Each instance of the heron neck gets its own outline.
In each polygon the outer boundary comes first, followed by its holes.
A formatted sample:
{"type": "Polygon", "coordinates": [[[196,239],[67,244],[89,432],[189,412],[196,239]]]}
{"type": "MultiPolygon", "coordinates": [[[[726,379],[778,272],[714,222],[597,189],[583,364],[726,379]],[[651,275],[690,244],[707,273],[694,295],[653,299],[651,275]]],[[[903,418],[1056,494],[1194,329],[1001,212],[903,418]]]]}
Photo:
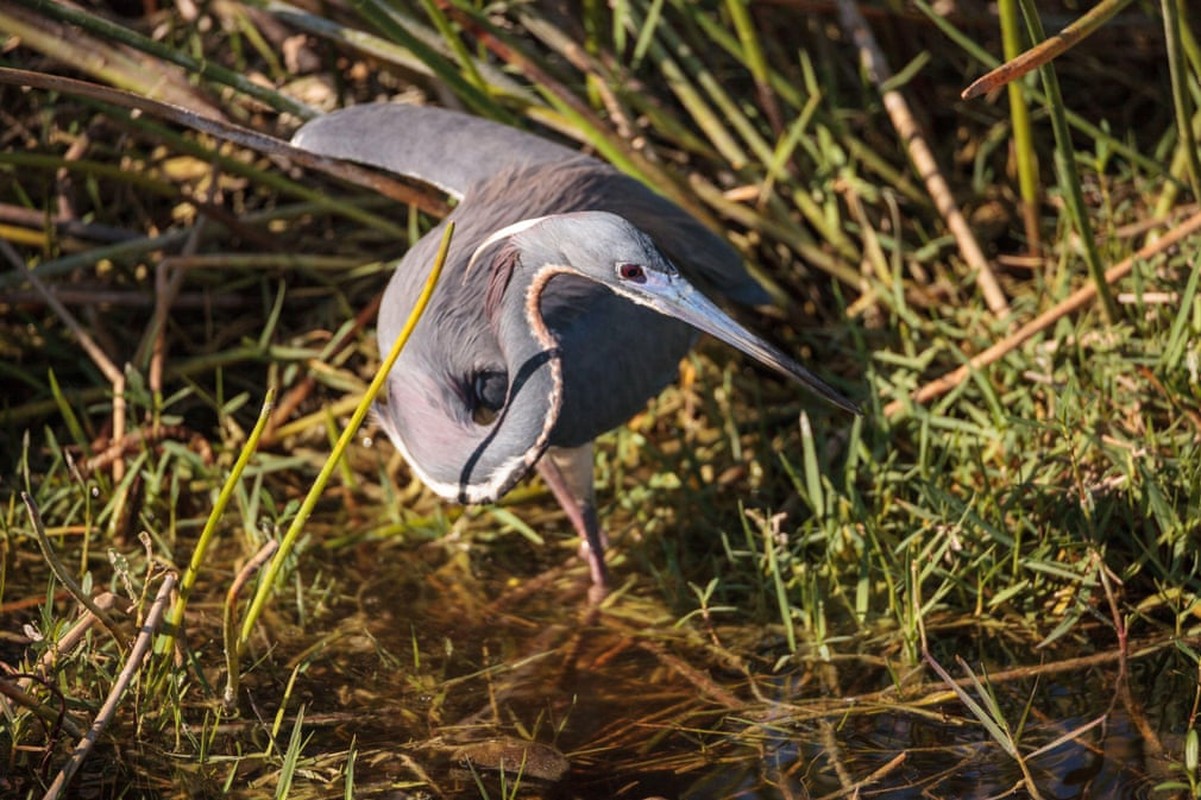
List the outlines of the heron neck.
{"type": "Polygon", "coordinates": [[[541,296],[551,278],[567,270],[552,264],[527,271],[515,260],[496,267],[505,274],[493,274],[486,303],[504,358],[509,379],[508,397],[496,421],[473,449],[460,471],[458,499],[462,502],[489,502],[499,498],[531,470],[546,450],[559,417],[563,395],[563,374],[560,349],[555,337],[546,324],[540,309],[541,296]]]}

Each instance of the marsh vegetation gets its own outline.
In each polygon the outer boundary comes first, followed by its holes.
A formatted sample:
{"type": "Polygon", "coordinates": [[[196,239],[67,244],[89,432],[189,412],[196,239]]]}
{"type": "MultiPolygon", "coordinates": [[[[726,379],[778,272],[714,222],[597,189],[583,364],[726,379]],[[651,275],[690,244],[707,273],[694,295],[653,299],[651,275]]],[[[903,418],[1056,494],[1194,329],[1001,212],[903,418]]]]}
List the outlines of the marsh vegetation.
{"type": "Polygon", "coordinates": [[[1201,558],[1201,176],[1196,142],[1201,79],[1197,8],[1184,1],[1098,3],[1077,45],[1013,83],[965,100],[960,92],[994,65],[1079,18],[1079,4],[1019,2],[670,2],[497,3],[379,0],[66,3],[23,0],[0,5],[0,666],[0,795],[15,797],[329,796],[406,798],[1197,797],[1201,558]],[[370,421],[330,460],[377,368],[375,309],[395,259],[447,210],[446,197],[378,175],[326,170],[275,150],[306,118],[346,104],[392,99],[443,104],[530,129],[605,158],[683,205],[731,239],[779,302],[744,319],[862,404],[861,419],[825,408],[725,348],[706,342],[680,365],[680,380],[597,446],[597,482],[616,590],[595,610],[567,520],[537,480],[490,507],[451,507],[424,488],[370,421]],[[71,756],[95,719],[106,723],[87,756],[71,756]]]}

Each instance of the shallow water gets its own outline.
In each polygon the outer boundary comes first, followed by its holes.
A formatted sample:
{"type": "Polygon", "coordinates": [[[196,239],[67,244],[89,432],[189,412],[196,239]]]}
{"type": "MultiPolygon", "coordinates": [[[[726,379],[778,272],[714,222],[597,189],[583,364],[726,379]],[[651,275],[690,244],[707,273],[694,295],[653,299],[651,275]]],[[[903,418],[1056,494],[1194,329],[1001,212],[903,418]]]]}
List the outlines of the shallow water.
{"type": "MultiPolygon", "coordinates": [[[[355,776],[360,795],[477,797],[511,790],[524,757],[520,796],[556,798],[794,798],[853,795],[895,798],[983,798],[1008,795],[1024,779],[1018,765],[928,669],[911,670],[844,646],[831,664],[797,658],[777,674],[770,667],[783,650],[772,636],[730,628],[709,633],[673,626],[675,617],[652,596],[620,596],[600,613],[588,615],[581,585],[564,594],[561,586],[534,587],[527,593],[477,585],[432,569],[420,578],[366,583],[357,598],[358,610],[327,626],[343,632],[328,657],[316,658],[305,677],[306,724],[319,728],[315,747],[346,748],[353,737],[360,754],[355,776]],[[912,677],[906,693],[894,689],[899,674],[912,677]]],[[[979,674],[1001,676],[992,686],[1003,715],[1017,736],[1040,794],[1046,798],[1155,798],[1183,796],[1151,787],[1184,774],[1170,762],[1179,756],[1197,686],[1196,674],[1173,648],[1161,646],[1130,661],[1125,681],[1099,627],[1095,649],[1084,638],[1050,653],[1018,645],[995,626],[950,624],[929,629],[932,654],[958,679],[957,653],[979,674]],[[1016,678],[1004,676],[1013,666],[1043,664],[1044,672],[1016,678]],[[1063,671],[1055,665],[1080,656],[1095,656],[1095,663],[1063,671]]]]}

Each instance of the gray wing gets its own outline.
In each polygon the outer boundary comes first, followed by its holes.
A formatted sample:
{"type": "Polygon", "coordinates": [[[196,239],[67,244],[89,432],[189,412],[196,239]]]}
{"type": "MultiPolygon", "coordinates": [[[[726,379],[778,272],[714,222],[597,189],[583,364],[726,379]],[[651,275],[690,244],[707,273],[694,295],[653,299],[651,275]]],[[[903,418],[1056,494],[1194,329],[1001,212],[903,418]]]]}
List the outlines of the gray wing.
{"type": "Polygon", "coordinates": [[[497,226],[517,221],[506,214],[508,204],[541,207],[540,214],[582,210],[603,210],[619,214],[647,233],[686,275],[738,303],[749,306],[771,304],[771,296],[748,274],[738,253],[728,243],[674,203],[606,163],[530,133],[484,119],[441,108],[387,103],[349,107],[308,122],[293,136],[292,144],[319,154],[364,163],[425,182],[461,200],[467,198],[472,215],[496,216],[497,226]]]}
{"type": "Polygon", "coordinates": [[[506,170],[562,161],[579,157],[575,151],[535,135],[477,117],[445,109],[404,104],[383,103],[356,106],[336,111],[308,122],[293,136],[292,144],[318,154],[350,160],[380,168],[427,183],[460,200],[475,186],[506,170]]]}

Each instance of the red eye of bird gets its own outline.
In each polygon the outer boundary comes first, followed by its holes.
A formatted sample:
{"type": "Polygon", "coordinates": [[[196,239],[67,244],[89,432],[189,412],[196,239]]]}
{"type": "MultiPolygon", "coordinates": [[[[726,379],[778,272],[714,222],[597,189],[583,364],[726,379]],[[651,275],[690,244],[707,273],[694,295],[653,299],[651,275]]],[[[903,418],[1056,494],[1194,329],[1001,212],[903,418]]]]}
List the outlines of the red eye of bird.
{"type": "Polygon", "coordinates": [[[617,267],[617,271],[620,278],[624,280],[642,283],[646,282],[646,276],[643,267],[637,264],[629,263],[620,263],[617,267]]]}

